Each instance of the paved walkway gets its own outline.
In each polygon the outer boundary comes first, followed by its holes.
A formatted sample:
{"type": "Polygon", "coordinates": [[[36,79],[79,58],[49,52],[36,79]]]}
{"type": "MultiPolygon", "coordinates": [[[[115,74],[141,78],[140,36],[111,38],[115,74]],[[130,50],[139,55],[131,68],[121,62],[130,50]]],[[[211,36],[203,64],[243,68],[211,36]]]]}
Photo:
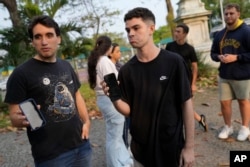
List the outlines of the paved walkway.
{"type": "MultiPolygon", "coordinates": [[[[217,93],[216,89],[208,89],[201,92],[196,93],[194,98],[195,110],[200,114],[205,114],[209,123],[209,132],[205,133],[202,130],[196,122],[195,139],[195,154],[196,158],[195,167],[222,167],[229,166],[229,150],[250,150],[249,141],[242,142],[234,141],[237,135],[237,131],[240,126],[240,118],[238,108],[238,106],[236,102],[233,103],[234,112],[232,121],[235,128],[235,132],[233,135],[233,137],[226,141],[220,140],[217,137],[218,132],[223,124],[223,119],[220,113],[219,103],[217,99],[217,93]]],[[[26,135],[26,131],[20,131],[16,132],[9,132],[0,134],[0,167],[32,167],[34,166],[29,144],[26,135]]],[[[93,147],[93,167],[105,167],[105,122],[101,119],[96,119],[91,121],[92,122],[90,139],[93,147]]]]}

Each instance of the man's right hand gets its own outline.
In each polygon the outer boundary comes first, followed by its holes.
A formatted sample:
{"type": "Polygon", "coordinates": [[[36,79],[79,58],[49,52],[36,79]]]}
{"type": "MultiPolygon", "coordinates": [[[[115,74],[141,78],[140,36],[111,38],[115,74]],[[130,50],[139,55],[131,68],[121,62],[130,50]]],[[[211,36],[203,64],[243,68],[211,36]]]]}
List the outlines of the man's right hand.
{"type": "Polygon", "coordinates": [[[14,127],[28,127],[30,125],[26,118],[26,117],[21,111],[18,104],[10,104],[9,107],[10,114],[10,118],[11,122],[14,127]]]}

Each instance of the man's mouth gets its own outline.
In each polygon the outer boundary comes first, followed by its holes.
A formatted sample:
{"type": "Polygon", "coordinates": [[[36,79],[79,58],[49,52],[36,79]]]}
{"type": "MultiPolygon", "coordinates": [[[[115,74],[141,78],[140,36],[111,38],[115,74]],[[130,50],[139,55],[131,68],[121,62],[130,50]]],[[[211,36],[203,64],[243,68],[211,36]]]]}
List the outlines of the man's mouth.
{"type": "Polygon", "coordinates": [[[42,48],[41,50],[44,52],[47,52],[51,49],[49,48],[42,48]]]}

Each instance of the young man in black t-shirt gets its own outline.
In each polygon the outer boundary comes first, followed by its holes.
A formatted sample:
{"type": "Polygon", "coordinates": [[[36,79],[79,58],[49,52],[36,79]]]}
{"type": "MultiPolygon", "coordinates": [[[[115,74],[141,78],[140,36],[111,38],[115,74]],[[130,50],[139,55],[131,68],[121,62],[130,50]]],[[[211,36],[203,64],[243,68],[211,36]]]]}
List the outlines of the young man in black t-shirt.
{"type": "MultiPolygon", "coordinates": [[[[191,90],[193,94],[197,89],[196,84],[196,82],[198,74],[198,60],[193,46],[192,46],[186,42],[186,37],[189,31],[189,27],[185,24],[184,23],[177,25],[177,27],[175,28],[174,35],[175,41],[171,42],[166,45],[166,50],[168,50],[177,53],[182,56],[186,63],[188,67],[188,71],[190,75],[190,78],[191,90]]],[[[201,115],[197,114],[194,110],[194,117],[199,123],[203,128],[205,132],[208,130],[208,129],[205,116],[203,114],[201,115]]]]}
{"type": "MultiPolygon", "coordinates": [[[[169,166],[173,167],[184,166],[192,166],[194,162],[194,123],[192,101],[190,87],[185,63],[183,59],[175,53],[160,49],[156,47],[153,41],[153,34],[155,30],[155,18],[153,13],[146,8],[137,7],[131,10],[125,15],[124,19],[128,38],[131,45],[137,50],[137,54],[123,66],[119,72],[118,80],[119,80],[121,92],[121,98],[113,102],[118,111],[123,114],[131,117],[130,130],[132,139],[131,144],[131,150],[135,159],[135,166],[153,167],[164,167],[169,166]]],[[[108,91],[109,89],[104,81],[102,84],[104,92],[111,96],[108,91]]]]}
{"type": "Polygon", "coordinates": [[[31,147],[36,167],[55,166],[65,167],[68,166],[83,166],[90,167],[92,151],[89,141],[89,134],[90,122],[84,100],[79,92],[80,83],[72,67],[68,62],[57,57],[57,53],[58,45],[61,43],[60,30],[57,23],[51,18],[47,16],[36,16],[31,22],[28,28],[28,32],[32,42],[32,44],[36,51],[34,57],[28,60],[16,68],[11,75],[7,83],[7,90],[5,102],[9,104],[10,118],[13,126],[18,127],[27,127],[27,132],[31,147]],[[24,114],[21,112],[18,104],[30,98],[34,99],[37,104],[40,105],[40,110],[46,121],[46,124],[38,129],[32,130],[24,114]]]}

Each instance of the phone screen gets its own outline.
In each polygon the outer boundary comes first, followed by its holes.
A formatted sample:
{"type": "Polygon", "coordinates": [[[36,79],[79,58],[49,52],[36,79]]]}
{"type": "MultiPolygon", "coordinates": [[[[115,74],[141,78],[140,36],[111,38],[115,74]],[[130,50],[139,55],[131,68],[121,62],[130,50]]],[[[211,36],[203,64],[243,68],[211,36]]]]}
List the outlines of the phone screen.
{"type": "Polygon", "coordinates": [[[108,74],[104,76],[104,80],[108,86],[109,88],[109,96],[112,102],[117,100],[121,98],[121,94],[120,90],[116,77],[114,73],[110,73],[112,74],[108,74]]]}
{"type": "Polygon", "coordinates": [[[31,100],[27,100],[23,102],[19,104],[19,105],[21,109],[21,110],[27,118],[27,119],[29,122],[32,130],[35,130],[41,127],[44,123],[44,121],[40,115],[40,112],[37,107],[35,103],[33,103],[35,102],[31,100]]]}

